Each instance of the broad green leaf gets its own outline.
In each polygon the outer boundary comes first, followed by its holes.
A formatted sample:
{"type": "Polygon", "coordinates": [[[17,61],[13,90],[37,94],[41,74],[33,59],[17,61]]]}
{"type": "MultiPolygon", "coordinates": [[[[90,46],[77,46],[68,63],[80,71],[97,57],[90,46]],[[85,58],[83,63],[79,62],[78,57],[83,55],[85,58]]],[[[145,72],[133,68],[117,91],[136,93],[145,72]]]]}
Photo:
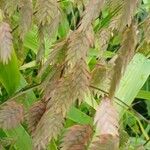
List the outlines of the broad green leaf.
{"type": "Polygon", "coordinates": [[[91,126],[93,121],[92,118],[87,115],[86,114],[82,112],[78,109],[74,107],[71,107],[71,108],[67,115],[67,118],[73,121],[78,123],[79,124],[91,124],[91,126]]]}
{"type": "MultiPolygon", "coordinates": [[[[125,103],[130,106],[133,101],[142,87],[146,81],[148,77],[150,74],[150,60],[149,60],[144,56],[141,54],[136,54],[131,62],[127,68],[127,69],[124,76],[123,77],[120,84],[119,89],[116,94],[116,97],[120,99],[125,103]]],[[[126,111],[124,107],[119,107],[121,106],[117,105],[118,111],[121,117],[125,112],[126,111]]],[[[119,103],[122,105],[123,105],[120,101],[119,103]]]]}
{"type": "Polygon", "coordinates": [[[17,59],[15,52],[13,51],[11,59],[8,64],[4,65],[1,62],[0,65],[0,81],[5,88],[8,93],[11,94],[16,91],[16,90],[18,87],[20,79],[20,75],[18,66],[17,59]]]}

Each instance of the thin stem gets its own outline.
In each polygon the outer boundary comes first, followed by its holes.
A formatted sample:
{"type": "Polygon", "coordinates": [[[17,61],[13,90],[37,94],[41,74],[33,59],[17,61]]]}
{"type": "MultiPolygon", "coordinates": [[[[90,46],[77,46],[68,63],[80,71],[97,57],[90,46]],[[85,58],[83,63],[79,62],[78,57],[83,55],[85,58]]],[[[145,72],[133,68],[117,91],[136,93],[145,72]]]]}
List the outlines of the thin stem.
{"type": "Polygon", "coordinates": [[[31,85],[32,86],[27,86],[21,89],[15,93],[10,97],[4,100],[5,101],[9,101],[13,100],[18,97],[30,91],[31,90],[32,90],[40,86],[41,84],[40,82],[39,84],[31,85]]]}
{"type": "MultiPolygon", "coordinates": [[[[128,110],[132,111],[136,116],[142,119],[149,124],[150,124],[150,121],[148,120],[135,110],[124,102],[119,98],[117,97],[113,97],[120,102],[125,106],[129,109],[128,110]]],[[[90,85],[91,88],[98,90],[108,95],[109,93],[106,91],[94,86],[90,85]]]]}

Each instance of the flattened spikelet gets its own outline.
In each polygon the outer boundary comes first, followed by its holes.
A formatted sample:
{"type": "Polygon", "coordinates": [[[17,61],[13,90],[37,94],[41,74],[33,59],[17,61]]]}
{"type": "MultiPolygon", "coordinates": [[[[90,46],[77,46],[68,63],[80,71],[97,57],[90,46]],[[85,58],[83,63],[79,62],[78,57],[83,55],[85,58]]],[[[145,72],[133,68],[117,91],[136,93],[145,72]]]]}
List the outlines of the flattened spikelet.
{"type": "Polygon", "coordinates": [[[17,125],[23,121],[23,117],[24,115],[23,110],[23,106],[20,104],[18,104],[14,101],[9,101],[11,102],[7,102],[2,105],[1,104],[0,111],[0,128],[8,129],[16,127],[17,125]]]}
{"type": "Polygon", "coordinates": [[[20,32],[20,37],[23,41],[24,37],[29,30],[31,26],[32,22],[32,17],[33,11],[32,0],[22,0],[20,11],[20,26],[19,24],[20,32]]]}
{"type": "Polygon", "coordinates": [[[73,81],[71,76],[68,76],[68,77],[60,79],[60,81],[56,84],[58,84],[55,89],[51,94],[51,100],[48,102],[47,107],[48,108],[49,108],[53,107],[54,103],[57,108],[54,108],[59,110],[60,110],[60,111],[63,115],[65,118],[66,114],[66,113],[75,100],[76,100],[75,93],[71,91],[74,91],[74,88],[72,83],[73,81]]]}
{"type": "Polygon", "coordinates": [[[92,135],[92,130],[90,126],[86,125],[75,125],[71,127],[70,127],[64,136],[63,140],[62,140],[63,142],[61,146],[62,147],[61,150],[85,150],[85,148],[89,141],[92,135]]]}
{"type": "Polygon", "coordinates": [[[119,150],[119,139],[116,137],[111,136],[113,135],[100,135],[102,136],[98,136],[95,138],[95,142],[94,140],[91,145],[89,150],[119,150]]]}
{"type": "Polygon", "coordinates": [[[120,30],[124,29],[126,26],[126,25],[130,26],[132,22],[132,20],[134,16],[135,11],[139,0],[125,0],[122,10],[121,18],[120,21],[119,26],[120,24],[120,30]]]}
{"type": "Polygon", "coordinates": [[[96,115],[94,121],[96,125],[96,129],[99,134],[100,132],[100,135],[104,135],[108,134],[109,136],[109,134],[113,136],[118,136],[119,132],[118,134],[118,126],[119,128],[118,120],[119,122],[118,118],[118,114],[112,102],[109,98],[105,97],[106,98],[103,98],[99,107],[96,112],[96,115]]]}
{"type": "Polygon", "coordinates": [[[37,0],[36,7],[35,11],[37,12],[36,15],[36,19],[39,27],[45,27],[42,29],[47,28],[46,32],[47,31],[50,34],[54,33],[57,29],[59,24],[60,14],[60,10],[59,6],[57,2],[57,0],[37,0]]]}
{"type": "Polygon", "coordinates": [[[94,137],[92,143],[90,147],[90,150],[98,150],[96,149],[105,150],[110,150],[110,149],[114,150],[118,150],[119,148],[119,144],[118,139],[119,135],[118,131],[119,125],[119,116],[112,101],[108,97],[104,97],[101,102],[101,103],[96,112],[96,115],[94,119],[94,123],[96,124],[96,137],[94,137]]]}
{"type": "Polygon", "coordinates": [[[107,50],[108,45],[111,35],[111,33],[109,29],[102,29],[97,35],[98,41],[99,46],[100,44],[100,50],[103,51],[107,50]]]}
{"type": "Polygon", "coordinates": [[[131,25],[130,27],[126,29],[125,33],[124,33],[122,42],[121,47],[119,50],[119,54],[117,60],[116,58],[114,69],[114,73],[112,79],[111,86],[109,92],[109,97],[112,99],[113,98],[118,87],[120,82],[120,80],[125,71],[126,68],[128,64],[131,60],[133,57],[135,52],[135,48],[137,43],[136,30],[136,25],[131,25]]]}
{"type": "Polygon", "coordinates": [[[30,109],[27,116],[28,126],[29,132],[32,134],[35,130],[38,123],[45,112],[46,110],[46,104],[44,102],[40,101],[39,101],[35,103],[30,109]]]}
{"type": "Polygon", "coordinates": [[[90,1],[87,5],[85,11],[83,13],[83,17],[80,23],[79,31],[80,29],[80,31],[82,30],[84,31],[88,29],[88,28],[94,20],[98,17],[103,6],[105,1],[103,0],[90,0],[90,1]]]}
{"type": "Polygon", "coordinates": [[[11,29],[8,23],[2,22],[0,24],[0,61],[4,62],[3,63],[3,64],[7,64],[8,62],[11,58],[11,57],[13,46],[12,40],[11,29]]]}
{"type": "Polygon", "coordinates": [[[77,63],[76,63],[75,67],[74,67],[72,76],[73,78],[72,83],[73,87],[74,85],[73,90],[76,97],[76,100],[77,98],[80,102],[86,98],[87,95],[88,97],[90,92],[89,90],[89,86],[90,82],[89,84],[91,78],[89,73],[88,70],[86,62],[82,59],[77,63]]]}
{"type": "Polygon", "coordinates": [[[63,60],[63,62],[66,55],[65,51],[66,53],[66,48],[67,40],[66,39],[61,41],[60,41],[53,46],[52,49],[52,50],[48,58],[48,63],[53,65],[61,63],[59,64],[63,63],[60,61],[63,60]],[[63,59],[60,59],[61,58],[63,59]]]}
{"type": "Polygon", "coordinates": [[[34,146],[36,150],[40,150],[43,148],[45,148],[48,143],[52,138],[57,136],[62,128],[63,127],[64,119],[65,115],[66,117],[66,113],[73,103],[74,97],[74,95],[72,91],[73,90],[71,85],[72,85],[70,78],[66,78],[68,79],[62,79],[56,88],[56,89],[53,90],[51,94],[51,98],[48,103],[47,106],[46,111],[42,117],[36,128],[35,133],[34,131],[33,136],[34,146]]]}
{"type": "MultiPolygon", "coordinates": [[[[112,70],[113,68],[111,64],[107,64],[104,60],[100,60],[91,73],[91,78],[90,85],[91,85],[104,90],[104,91],[108,91],[110,87],[111,78],[112,74],[112,70]]],[[[93,91],[92,89],[93,93],[97,95],[97,96],[104,95],[104,93],[100,91],[93,89],[93,91]]]]}
{"type": "Polygon", "coordinates": [[[63,63],[63,61],[65,61],[66,52],[67,50],[66,48],[67,42],[66,38],[65,40],[58,41],[52,48],[52,50],[49,55],[47,60],[42,69],[41,68],[39,75],[40,73],[40,75],[44,73],[49,66],[50,65],[57,65],[63,63]]]}
{"type": "Polygon", "coordinates": [[[19,8],[21,0],[5,0],[4,3],[4,9],[6,13],[10,16],[12,16],[17,9],[18,6],[19,8]]]}
{"type": "Polygon", "coordinates": [[[37,55],[37,62],[40,62],[42,59],[44,55],[45,51],[45,45],[44,38],[45,34],[49,36],[49,38],[51,38],[57,30],[60,22],[60,13],[59,2],[58,4],[57,0],[37,0],[35,11],[36,11],[36,16],[35,14],[37,24],[39,28],[39,34],[38,32],[39,42],[39,49],[37,55]]]}
{"type": "Polygon", "coordinates": [[[58,134],[59,134],[61,129],[63,128],[63,124],[64,120],[61,112],[59,112],[57,107],[53,106],[51,107],[53,108],[48,109],[44,114],[42,117],[40,122],[39,122],[35,131],[33,134],[33,139],[34,149],[37,150],[41,150],[45,149],[47,145],[51,140],[53,137],[56,138],[58,134]],[[55,109],[56,107],[56,111],[55,109]]]}
{"type": "Polygon", "coordinates": [[[144,36],[145,41],[149,44],[150,42],[150,17],[148,17],[144,22],[143,24],[144,36]]]}
{"type": "Polygon", "coordinates": [[[122,5],[123,5],[123,1],[125,0],[107,0],[106,4],[107,8],[111,11],[109,12],[112,12],[117,8],[122,5]]]}
{"type": "Polygon", "coordinates": [[[92,28],[88,28],[90,29],[85,32],[81,32],[78,30],[74,32],[70,35],[70,37],[68,41],[69,45],[68,44],[68,49],[66,61],[67,61],[70,68],[73,68],[78,61],[80,61],[80,59],[86,60],[87,52],[89,49],[93,44],[94,38],[92,28]]]}

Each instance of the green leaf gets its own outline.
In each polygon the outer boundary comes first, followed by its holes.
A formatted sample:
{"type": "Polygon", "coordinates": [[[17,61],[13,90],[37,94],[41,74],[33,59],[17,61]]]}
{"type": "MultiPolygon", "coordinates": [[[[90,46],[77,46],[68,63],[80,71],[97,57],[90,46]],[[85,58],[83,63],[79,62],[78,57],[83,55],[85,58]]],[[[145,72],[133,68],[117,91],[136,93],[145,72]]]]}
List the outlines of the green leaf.
{"type": "Polygon", "coordinates": [[[5,132],[7,136],[12,138],[17,141],[15,143],[15,148],[17,148],[17,150],[32,150],[32,142],[31,138],[24,128],[22,127],[24,126],[19,125],[19,127],[13,129],[8,131],[9,130],[5,131],[5,132]]]}
{"type": "Polygon", "coordinates": [[[137,98],[148,100],[150,100],[150,92],[148,91],[142,90],[141,89],[136,97],[137,98]]]}
{"type": "Polygon", "coordinates": [[[56,144],[54,140],[52,140],[50,144],[48,146],[47,150],[58,150],[56,144]]]}
{"type": "MultiPolygon", "coordinates": [[[[127,68],[127,69],[124,76],[123,77],[120,84],[119,89],[116,94],[116,97],[120,99],[125,103],[130,106],[140,90],[146,81],[150,74],[150,60],[149,60],[144,56],[141,54],[136,54],[133,59],[132,61],[127,68]]],[[[121,106],[117,105],[118,111],[120,115],[120,117],[125,113],[126,109],[123,107],[119,107],[121,106]]],[[[119,103],[122,105],[122,104],[120,101],[119,103]]]]}
{"type": "Polygon", "coordinates": [[[84,113],[82,112],[78,109],[74,107],[71,107],[71,108],[67,115],[67,118],[77,123],[82,124],[91,124],[92,126],[93,121],[91,117],[90,117],[84,113]]]}
{"type": "Polygon", "coordinates": [[[66,14],[63,14],[63,20],[62,18],[58,31],[58,35],[59,33],[60,37],[64,37],[68,34],[70,27],[69,26],[69,22],[68,22],[66,14]]]}
{"type": "Polygon", "coordinates": [[[8,64],[4,65],[3,65],[1,61],[0,66],[0,81],[5,88],[8,93],[11,94],[16,91],[16,90],[18,87],[20,79],[20,75],[18,66],[17,59],[15,52],[13,51],[11,59],[8,64]]]}

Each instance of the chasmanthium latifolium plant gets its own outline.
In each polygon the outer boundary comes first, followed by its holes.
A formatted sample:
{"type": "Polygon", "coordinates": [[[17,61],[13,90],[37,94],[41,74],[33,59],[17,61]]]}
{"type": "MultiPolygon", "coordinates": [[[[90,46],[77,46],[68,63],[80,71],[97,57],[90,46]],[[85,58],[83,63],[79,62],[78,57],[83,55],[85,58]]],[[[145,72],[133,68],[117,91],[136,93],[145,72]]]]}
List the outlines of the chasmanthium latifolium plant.
{"type": "MultiPolygon", "coordinates": [[[[2,67],[9,65],[15,52],[17,54],[19,64],[23,64],[25,61],[27,39],[30,32],[35,29],[38,45],[35,52],[36,56],[33,60],[37,68],[38,72],[32,81],[36,86],[29,86],[23,89],[14,91],[6,100],[1,100],[0,111],[0,127],[3,130],[15,130],[21,123],[32,138],[32,150],[46,150],[48,145],[53,141],[57,143],[55,148],[62,150],[95,150],[144,149],[143,144],[139,147],[133,148],[127,146],[127,142],[121,142],[121,130],[124,130],[120,120],[122,119],[118,113],[115,103],[115,94],[118,89],[119,85],[128,65],[134,57],[136,53],[142,53],[148,57],[150,50],[150,21],[149,14],[142,20],[138,20],[138,10],[142,4],[142,0],[0,0],[0,62],[2,67]],[[67,114],[73,106],[79,107],[84,104],[86,99],[96,102],[96,111],[93,117],[93,124],[75,124],[66,129],[65,126],[67,114]],[[30,90],[36,93],[39,92],[37,101],[29,107],[24,106],[19,100],[21,95],[25,95],[30,90]],[[98,52],[92,68],[89,64],[90,51],[96,48],[98,52]],[[111,47],[110,43],[116,36],[120,38],[117,47],[111,47]],[[68,23],[69,29],[64,29],[65,34],[60,34],[60,29],[67,25],[62,23],[65,18],[68,23]],[[105,53],[112,48],[113,56],[107,58],[105,53]],[[49,41],[50,45],[47,56],[47,48],[46,41],[49,41]],[[71,8],[73,8],[74,13],[70,12],[71,8]]],[[[0,141],[0,149],[6,147],[0,141]]],[[[48,149],[56,150],[53,148],[48,149]]]]}

